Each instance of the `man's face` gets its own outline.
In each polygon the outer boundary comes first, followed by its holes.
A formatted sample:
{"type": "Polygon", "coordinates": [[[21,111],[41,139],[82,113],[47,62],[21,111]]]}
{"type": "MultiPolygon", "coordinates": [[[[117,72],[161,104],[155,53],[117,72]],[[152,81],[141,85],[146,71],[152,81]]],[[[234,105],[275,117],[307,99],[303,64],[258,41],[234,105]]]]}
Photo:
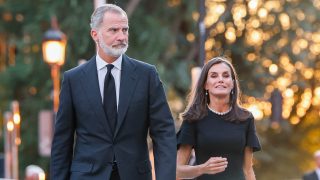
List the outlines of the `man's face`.
{"type": "Polygon", "coordinates": [[[113,57],[118,58],[121,54],[125,53],[128,47],[128,29],[129,29],[127,17],[119,13],[111,12],[107,12],[104,16],[103,21],[98,29],[93,29],[91,32],[92,38],[96,41],[99,55],[102,57],[106,56],[109,57],[113,57]]]}

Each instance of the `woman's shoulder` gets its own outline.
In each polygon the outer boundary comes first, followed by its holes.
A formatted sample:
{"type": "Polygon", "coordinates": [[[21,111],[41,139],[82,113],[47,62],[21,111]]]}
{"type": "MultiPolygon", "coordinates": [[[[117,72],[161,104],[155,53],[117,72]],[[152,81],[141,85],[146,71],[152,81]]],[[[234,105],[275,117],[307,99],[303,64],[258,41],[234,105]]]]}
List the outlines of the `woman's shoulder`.
{"type": "Polygon", "coordinates": [[[253,114],[251,112],[245,108],[238,106],[236,106],[233,113],[232,112],[230,117],[231,121],[242,122],[247,122],[253,120],[254,118],[253,114]]]}

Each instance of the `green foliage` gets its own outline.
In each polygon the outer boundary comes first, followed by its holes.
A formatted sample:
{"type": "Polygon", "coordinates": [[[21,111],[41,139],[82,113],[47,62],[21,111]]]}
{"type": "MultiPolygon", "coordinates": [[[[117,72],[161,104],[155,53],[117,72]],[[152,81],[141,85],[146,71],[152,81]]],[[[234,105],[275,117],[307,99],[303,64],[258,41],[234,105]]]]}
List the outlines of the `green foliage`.
{"type": "MultiPolygon", "coordinates": [[[[16,53],[15,64],[9,65],[7,59],[8,55],[0,55],[5,57],[6,68],[0,72],[0,112],[2,113],[10,109],[9,105],[12,100],[19,100],[22,120],[21,125],[21,137],[22,142],[19,148],[20,174],[23,175],[25,167],[30,164],[38,164],[48,172],[49,163],[49,159],[40,157],[38,153],[38,114],[40,110],[52,108],[52,101],[51,97],[52,89],[52,84],[50,76],[50,67],[43,62],[41,50],[42,37],[45,31],[50,28],[50,19],[54,14],[58,20],[60,29],[66,34],[68,39],[66,63],[62,68],[62,72],[77,65],[79,59],[90,59],[95,53],[95,49],[94,44],[90,36],[90,26],[89,28],[90,17],[93,10],[93,5],[92,1],[88,1],[72,0],[68,1],[58,0],[54,1],[50,0],[27,0],[23,1],[15,0],[0,2],[0,17],[5,18],[0,23],[0,33],[8,43],[15,45],[16,49],[16,53]]],[[[191,16],[191,12],[195,8],[189,3],[185,2],[180,6],[168,7],[167,0],[155,1],[141,0],[130,18],[130,47],[128,51],[128,55],[156,65],[167,90],[172,90],[177,89],[180,95],[184,95],[190,84],[189,71],[191,67],[189,62],[185,60],[185,55],[191,45],[185,38],[187,33],[193,30],[194,26],[191,16]]],[[[128,3],[127,1],[117,1],[117,3],[125,9],[128,3]]],[[[0,146],[3,148],[3,141],[0,146]]]]}
{"type": "MultiPolygon", "coordinates": [[[[95,45],[90,36],[89,22],[93,7],[93,1],[71,0],[67,1],[63,0],[8,0],[0,2],[0,40],[4,40],[6,44],[15,45],[16,49],[15,65],[9,65],[7,55],[0,54],[0,61],[5,57],[6,68],[0,72],[0,113],[2,114],[9,109],[9,105],[12,100],[19,100],[22,118],[21,128],[22,142],[19,150],[20,160],[20,174],[24,174],[24,168],[30,164],[38,164],[48,172],[49,160],[38,155],[38,134],[37,130],[38,114],[40,110],[52,108],[52,101],[51,97],[52,85],[49,66],[43,62],[41,50],[42,35],[50,28],[50,17],[56,15],[60,28],[68,36],[66,64],[62,67],[61,73],[77,65],[79,59],[90,59],[95,53],[95,45]]],[[[191,67],[198,65],[198,27],[194,15],[197,11],[198,1],[177,0],[159,0],[155,1],[140,0],[129,19],[130,30],[128,55],[155,65],[165,86],[171,108],[175,116],[183,110],[186,96],[189,91],[191,81],[190,74],[191,67]],[[194,40],[187,39],[187,35],[194,35],[194,40]]],[[[229,43],[226,38],[224,32],[218,33],[207,32],[207,39],[214,39],[215,43],[211,49],[207,49],[207,59],[215,55],[224,54],[230,56],[239,75],[241,88],[244,94],[265,99],[266,86],[273,83],[277,78],[286,74],[285,65],[281,65],[280,55],[287,54],[292,64],[300,61],[307,67],[319,70],[319,58],[310,56],[307,48],[297,54],[293,53],[292,42],[297,39],[297,32],[301,29],[305,32],[318,31],[320,15],[317,8],[313,6],[312,1],[281,1],[282,7],[280,11],[273,9],[268,13],[275,16],[274,24],[262,23],[259,27],[263,32],[272,34],[269,39],[265,40],[258,46],[249,46],[245,43],[250,29],[246,27],[233,43],[229,43]],[[278,17],[282,12],[286,12],[291,18],[292,29],[283,30],[278,17]],[[279,71],[277,75],[270,75],[268,67],[262,64],[267,59],[273,63],[279,65],[279,71]],[[253,61],[248,61],[247,54],[252,52],[257,58],[253,61]],[[305,20],[298,20],[297,12],[305,12],[305,20]],[[279,49],[278,44],[281,37],[288,41],[279,49]]],[[[256,154],[256,172],[258,179],[287,179],[300,177],[301,173],[312,168],[312,152],[320,147],[319,136],[319,115],[316,109],[308,111],[301,124],[293,127],[285,121],[279,129],[270,129],[269,122],[266,118],[257,124],[258,130],[263,147],[263,151],[256,154]]],[[[309,87],[313,88],[320,83],[315,76],[311,79],[306,79],[301,69],[291,73],[292,85],[297,85],[299,90],[295,93],[298,101],[304,88],[309,87]]],[[[231,11],[236,1],[226,1],[226,10],[220,20],[224,25],[234,23],[231,11]]],[[[117,0],[117,4],[126,9],[131,1],[117,0]]],[[[244,17],[245,22],[250,19],[250,14],[244,17]]],[[[305,38],[303,33],[298,38],[305,38]]],[[[0,49],[4,48],[0,44],[0,49]]]]}

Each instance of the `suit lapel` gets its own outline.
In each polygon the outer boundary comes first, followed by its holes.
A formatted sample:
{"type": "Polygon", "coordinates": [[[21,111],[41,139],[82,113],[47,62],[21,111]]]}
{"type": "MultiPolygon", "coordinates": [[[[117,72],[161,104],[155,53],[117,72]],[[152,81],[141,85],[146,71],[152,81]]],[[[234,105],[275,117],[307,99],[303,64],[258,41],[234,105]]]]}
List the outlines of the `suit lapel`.
{"type": "Polygon", "coordinates": [[[94,110],[97,116],[97,121],[101,123],[105,128],[106,132],[111,136],[111,130],[106,118],[103,107],[101,95],[100,91],[99,86],[97,71],[96,60],[95,56],[89,60],[88,64],[84,67],[83,71],[83,75],[80,80],[86,94],[88,98],[88,102],[90,103],[90,107],[94,110]]]}
{"type": "Polygon", "coordinates": [[[123,54],[122,67],[121,73],[120,88],[119,102],[118,109],[118,115],[116,131],[115,132],[114,136],[115,138],[123,122],[132,96],[136,86],[137,80],[137,75],[135,72],[136,65],[134,63],[130,58],[123,54]]]}

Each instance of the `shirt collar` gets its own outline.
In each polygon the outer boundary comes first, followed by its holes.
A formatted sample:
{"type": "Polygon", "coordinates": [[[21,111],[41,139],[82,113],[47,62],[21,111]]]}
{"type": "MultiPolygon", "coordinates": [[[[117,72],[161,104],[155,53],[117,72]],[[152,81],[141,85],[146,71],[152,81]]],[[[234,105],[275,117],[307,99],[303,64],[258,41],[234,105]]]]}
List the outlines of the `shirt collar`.
{"type": "MultiPolygon", "coordinates": [[[[97,53],[96,58],[97,70],[102,70],[100,69],[105,68],[106,65],[109,64],[109,63],[105,62],[97,53]]],[[[121,55],[112,63],[111,64],[115,65],[114,66],[114,67],[120,70],[121,70],[122,60],[122,55],[121,55]]]]}

